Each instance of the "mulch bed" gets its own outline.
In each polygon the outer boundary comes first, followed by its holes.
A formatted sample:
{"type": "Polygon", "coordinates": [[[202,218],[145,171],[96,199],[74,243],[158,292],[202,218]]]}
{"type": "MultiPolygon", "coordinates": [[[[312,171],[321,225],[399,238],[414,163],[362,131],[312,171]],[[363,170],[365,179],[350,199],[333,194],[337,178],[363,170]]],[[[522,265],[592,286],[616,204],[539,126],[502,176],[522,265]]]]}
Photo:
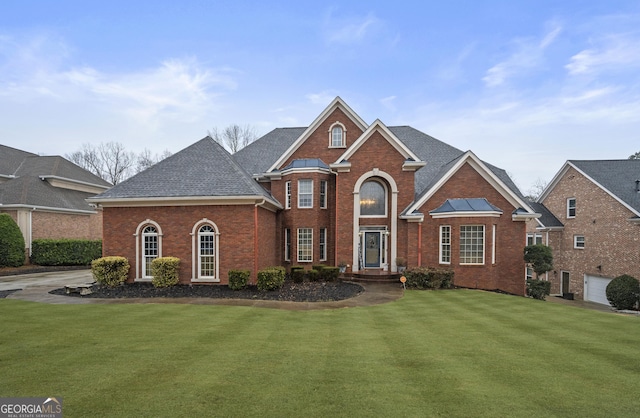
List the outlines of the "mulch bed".
{"type": "Polygon", "coordinates": [[[77,293],[67,295],[64,288],[54,290],[48,293],[73,297],[90,298],[211,298],[267,300],[305,302],[337,301],[352,298],[365,291],[360,285],[341,281],[331,282],[311,282],[295,283],[287,280],[281,289],[272,291],[259,291],[256,286],[249,286],[243,290],[234,291],[225,285],[178,285],[166,288],[155,288],[151,283],[141,283],[125,284],[112,289],[105,287],[94,285],[91,294],[82,296],[77,293]]]}

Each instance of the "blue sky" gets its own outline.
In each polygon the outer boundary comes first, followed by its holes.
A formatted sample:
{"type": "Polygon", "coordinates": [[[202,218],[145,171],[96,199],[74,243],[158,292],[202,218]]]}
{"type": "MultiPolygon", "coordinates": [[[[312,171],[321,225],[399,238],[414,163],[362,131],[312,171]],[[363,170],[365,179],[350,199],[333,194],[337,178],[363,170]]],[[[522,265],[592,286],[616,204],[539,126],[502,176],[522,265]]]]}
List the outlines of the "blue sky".
{"type": "Polygon", "coordinates": [[[276,127],[306,126],[337,96],[341,96],[368,124],[378,118],[388,125],[410,125],[463,150],[471,149],[482,159],[507,170],[525,193],[537,179],[548,181],[567,159],[623,159],[640,150],[640,1],[379,1],[355,2],[139,1],[61,1],[5,0],[0,7],[0,143],[36,153],[63,155],[77,150],[84,142],[122,142],[130,151],[178,151],[204,137],[209,129],[235,124],[254,126],[261,135],[276,127]]]}

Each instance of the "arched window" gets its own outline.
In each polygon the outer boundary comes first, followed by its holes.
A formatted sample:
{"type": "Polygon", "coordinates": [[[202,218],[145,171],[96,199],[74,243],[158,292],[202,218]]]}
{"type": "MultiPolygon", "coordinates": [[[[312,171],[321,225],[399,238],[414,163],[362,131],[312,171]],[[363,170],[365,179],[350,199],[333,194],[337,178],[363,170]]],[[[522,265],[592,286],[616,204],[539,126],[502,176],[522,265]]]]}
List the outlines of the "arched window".
{"type": "Polygon", "coordinates": [[[158,258],[159,254],[159,238],[158,231],[154,225],[147,225],[142,232],[142,278],[152,278],[151,268],[151,264],[154,259],[158,258]]]}
{"type": "Polygon", "coordinates": [[[344,148],[346,145],[346,129],[340,122],[336,122],[331,126],[329,130],[330,136],[330,148],[344,148]]]}
{"type": "Polygon", "coordinates": [[[199,272],[198,276],[202,278],[215,278],[215,231],[211,225],[204,225],[198,229],[199,255],[199,260],[198,264],[199,272]]]}
{"type": "Polygon", "coordinates": [[[373,180],[368,180],[362,184],[359,195],[360,199],[360,216],[386,216],[386,191],[384,186],[380,182],[373,180]]]}

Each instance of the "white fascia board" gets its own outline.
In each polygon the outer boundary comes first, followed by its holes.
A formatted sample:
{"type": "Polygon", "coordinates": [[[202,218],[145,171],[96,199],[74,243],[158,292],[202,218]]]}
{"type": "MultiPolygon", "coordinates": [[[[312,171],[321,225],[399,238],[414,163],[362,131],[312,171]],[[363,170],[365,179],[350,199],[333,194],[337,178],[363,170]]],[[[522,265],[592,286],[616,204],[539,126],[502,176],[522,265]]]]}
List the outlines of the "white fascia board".
{"type": "Polygon", "coordinates": [[[414,172],[423,167],[427,164],[423,161],[408,161],[408,160],[403,163],[402,170],[405,171],[414,171],[414,172]]]}
{"type": "Polygon", "coordinates": [[[18,210],[41,211],[61,213],[78,214],[94,214],[97,212],[93,210],[85,210],[71,209],[52,207],[40,206],[36,205],[16,204],[12,204],[6,205],[0,204],[0,209],[7,210],[18,210]]]}
{"type": "Polygon", "coordinates": [[[111,188],[113,186],[106,186],[77,180],[58,176],[50,175],[43,175],[38,177],[42,180],[46,181],[53,186],[56,187],[79,191],[93,193],[97,194],[102,192],[111,188]]]}
{"type": "Polygon", "coordinates": [[[332,170],[328,169],[319,167],[305,167],[301,168],[294,168],[281,171],[281,175],[284,176],[292,174],[307,173],[315,173],[330,174],[332,170]]]}
{"type": "Polygon", "coordinates": [[[492,211],[459,211],[455,212],[446,212],[440,213],[430,214],[432,218],[436,219],[445,218],[468,217],[500,217],[502,214],[502,212],[492,211]]]}
{"type": "Polygon", "coordinates": [[[424,214],[420,213],[415,213],[417,214],[407,214],[399,216],[399,218],[407,221],[411,223],[416,222],[420,223],[424,221],[424,214]]]}
{"type": "Polygon", "coordinates": [[[342,100],[338,95],[309,126],[303,133],[280,157],[267,171],[268,172],[278,169],[308,138],[328,117],[335,109],[341,109],[350,120],[355,123],[358,127],[364,131],[368,125],[342,100]]]}
{"type": "Polygon", "coordinates": [[[536,227],[536,230],[543,232],[547,232],[562,231],[564,230],[564,227],[546,227],[542,226],[540,227],[536,227]]]}
{"type": "Polygon", "coordinates": [[[349,172],[351,168],[351,164],[350,162],[346,162],[342,161],[344,162],[330,164],[330,168],[335,171],[338,172],[349,172]]]}
{"type": "Polygon", "coordinates": [[[352,155],[362,146],[375,131],[379,131],[386,140],[407,160],[414,160],[415,163],[421,162],[420,158],[416,155],[389,130],[384,123],[383,123],[377,118],[364,132],[336,161],[336,163],[345,160],[349,160],[352,155]]]}
{"type": "Polygon", "coordinates": [[[87,202],[100,205],[104,207],[137,207],[160,206],[173,206],[177,205],[186,206],[219,205],[239,205],[260,204],[263,200],[277,208],[283,208],[280,204],[274,200],[261,196],[253,196],[196,196],[174,197],[127,198],[113,198],[109,199],[97,198],[92,198],[86,199],[87,202]]]}
{"type": "Polygon", "coordinates": [[[515,221],[528,221],[532,219],[536,219],[542,216],[541,214],[537,213],[528,213],[524,214],[512,214],[512,220],[515,221]]]}

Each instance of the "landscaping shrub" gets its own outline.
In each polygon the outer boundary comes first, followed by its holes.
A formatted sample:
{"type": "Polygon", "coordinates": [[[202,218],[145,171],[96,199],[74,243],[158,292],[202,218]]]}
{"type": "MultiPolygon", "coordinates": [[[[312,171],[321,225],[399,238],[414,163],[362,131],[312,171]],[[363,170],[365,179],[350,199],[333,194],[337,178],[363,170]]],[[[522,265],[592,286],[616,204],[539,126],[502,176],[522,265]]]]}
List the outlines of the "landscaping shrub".
{"type": "Polygon", "coordinates": [[[453,278],[454,274],[454,270],[424,267],[415,267],[405,271],[405,276],[407,280],[405,286],[409,288],[422,289],[432,289],[451,288],[453,284],[453,278]]]}
{"type": "Polygon", "coordinates": [[[307,270],[306,275],[307,277],[310,282],[315,282],[320,280],[320,271],[316,269],[313,269],[308,271],[307,270]]]}
{"type": "Polygon", "coordinates": [[[129,262],[126,258],[117,256],[110,256],[108,257],[103,257],[92,261],[91,268],[94,279],[100,284],[109,287],[115,287],[125,282],[130,268],[129,262]]]}
{"type": "Polygon", "coordinates": [[[339,267],[335,267],[327,266],[320,271],[321,276],[321,280],[328,282],[334,281],[338,279],[339,275],[339,267]]]}
{"type": "Polygon", "coordinates": [[[66,265],[89,265],[94,260],[102,256],[102,240],[96,240],[60,239],[35,239],[32,244],[32,250],[31,261],[33,264],[49,266],[66,265]]]}
{"type": "Polygon", "coordinates": [[[153,260],[151,264],[152,282],[153,286],[157,288],[171,287],[179,283],[179,269],[180,259],[175,257],[160,257],[153,260]]]}
{"type": "Polygon", "coordinates": [[[302,283],[304,280],[305,276],[305,272],[304,267],[300,266],[294,266],[292,267],[291,268],[291,278],[293,282],[298,283],[302,283]]]}
{"type": "Polygon", "coordinates": [[[230,270],[228,274],[229,282],[228,287],[233,290],[241,290],[247,287],[248,282],[250,277],[250,270],[230,270]]]}
{"type": "Polygon", "coordinates": [[[535,299],[541,300],[545,300],[545,297],[550,294],[551,282],[543,280],[535,279],[528,279],[527,282],[527,295],[535,299]]]}
{"type": "Polygon", "coordinates": [[[3,213],[0,216],[0,267],[18,267],[23,265],[25,261],[25,242],[21,232],[17,224],[9,214],[3,213]]]}
{"type": "Polygon", "coordinates": [[[607,299],[612,306],[619,310],[623,310],[634,309],[639,301],[640,295],[640,285],[637,279],[629,275],[624,274],[615,278],[606,286],[606,295],[607,299]]]}
{"type": "Polygon", "coordinates": [[[317,265],[312,265],[312,270],[315,270],[320,271],[327,266],[323,264],[319,264],[317,265]]]}
{"type": "Polygon", "coordinates": [[[286,271],[284,267],[277,266],[275,267],[269,267],[265,269],[258,271],[257,280],[257,288],[262,291],[266,290],[268,291],[275,290],[281,288],[284,283],[285,275],[286,271]]]}

